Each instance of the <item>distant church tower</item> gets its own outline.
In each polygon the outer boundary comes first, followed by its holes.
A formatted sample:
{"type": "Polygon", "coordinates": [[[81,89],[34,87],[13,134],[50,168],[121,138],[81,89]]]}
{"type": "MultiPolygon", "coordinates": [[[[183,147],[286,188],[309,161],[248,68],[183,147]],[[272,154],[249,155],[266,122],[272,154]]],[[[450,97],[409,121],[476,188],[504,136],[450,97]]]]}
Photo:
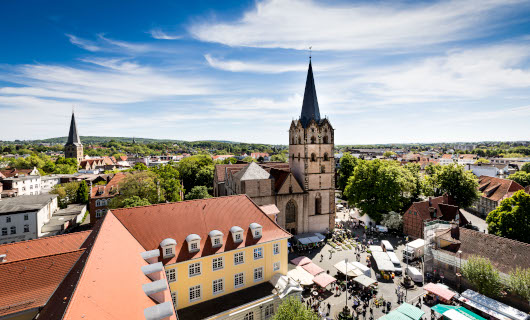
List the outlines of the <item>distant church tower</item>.
{"type": "Polygon", "coordinates": [[[312,66],[310,60],[307,76],[301,114],[299,119],[292,121],[289,131],[289,166],[292,172],[304,190],[304,215],[307,217],[304,228],[310,232],[327,229],[333,230],[335,222],[335,180],[334,171],[335,167],[334,158],[334,130],[327,118],[321,118],[319,108],[313,74],[312,66]]]}
{"type": "Polygon", "coordinates": [[[81,142],[77,131],[75,117],[73,111],[72,114],[69,134],[67,142],[65,145],[65,158],[73,158],[77,159],[78,163],[83,160],[83,146],[81,142]]]}

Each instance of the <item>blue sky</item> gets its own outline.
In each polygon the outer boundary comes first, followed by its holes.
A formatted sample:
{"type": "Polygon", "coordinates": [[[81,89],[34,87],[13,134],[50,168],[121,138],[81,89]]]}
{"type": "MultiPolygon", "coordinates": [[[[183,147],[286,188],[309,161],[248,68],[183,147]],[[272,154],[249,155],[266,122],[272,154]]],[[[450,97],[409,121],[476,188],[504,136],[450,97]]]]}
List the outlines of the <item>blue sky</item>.
{"type": "Polygon", "coordinates": [[[289,122],[300,114],[308,60],[308,47],[313,46],[313,65],[321,114],[328,116],[336,131],[336,144],[506,140],[530,140],[530,2],[516,0],[444,1],[327,1],[271,0],[260,1],[1,1],[0,9],[0,140],[45,138],[67,135],[71,109],[75,106],[80,135],[125,136],[195,140],[208,139],[287,144],[289,122]]]}

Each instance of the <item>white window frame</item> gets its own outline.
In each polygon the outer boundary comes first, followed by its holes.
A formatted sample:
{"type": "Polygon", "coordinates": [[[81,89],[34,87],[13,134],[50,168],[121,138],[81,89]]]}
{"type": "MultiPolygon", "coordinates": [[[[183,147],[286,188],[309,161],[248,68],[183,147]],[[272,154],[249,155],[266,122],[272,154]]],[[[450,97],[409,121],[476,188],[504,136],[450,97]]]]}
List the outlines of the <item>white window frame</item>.
{"type": "Polygon", "coordinates": [[[244,287],[245,283],[245,279],[244,272],[241,272],[234,275],[234,288],[237,288],[244,287]],[[241,279],[241,283],[238,284],[238,280],[241,279]]]}
{"type": "Polygon", "coordinates": [[[273,246],[273,255],[277,255],[280,254],[280,244],[278,243],[274,243],[273,246]]]}
{"type": "Polygon", "coordinates": [[[194,263],[190,263],[188,266],[188,274],[191,279],[191,277],[200,276],[202,273],[202,263],[200,262],[196,262],[194,263]],[[195,273],[196,270],[198,265],[198,273],[195,273]],[[192,273],[191,271],[193,270],[194,272],[192,273]]]}
{"type": "Polygon", "coordinates": [[[254,258],[254,260],[258,260],[263,258],[263,247],[257,247],[259,248],[254,248],[253,254],[254,258]],[[256,254],[259,253],[259,255],[256,254]]]}
{"type": "Polygon", "coordinates": [[[274,262],[273,265],[273,271],[279,271],[280,269],[280,261],[276,261],[278,262],[274,262]]]}
{"type": "Polygon", "coordinates": [[[198,250],[198,244],[197,242],[193,242],[190,244],[190,248],[192,252],[193,251],[198,250]]]}
{"type": "Polygon", "coordinates": [[[253,274],[254,282],[258,282],[263,281],[264,277],[264,267],[258,267],[253,270],[253,274]],[[256,278],[256,272],[260,272],[261,276],[260,278],[256,278]]]}
{"type": "Polygon", "coordinates": [[[26,223],[24,226],[24,233],[30,232],[29,227],[28,223],[27,225],[26,223]]]}
{"type": "Polygon", "coordinates": [[[271,318],[274,314],[274,304],[272,303],[270,304],[265,306],[264,311],[264,315],[265,319],[267,319],[271,318]]]}
{"type": "Polygon", "coordinates": [[[224,282],[224,278],[220,278],[212,281],[212,293],[215,295],[219,294],[224,292],[224,287],[225,289],[224,282]],[[218,289],[216,291],[216,287],[217,285],[218,289]],[[220,285],[220,289],[219,287],[220,285]]]}
{"type": "Polygon", "coordinates": [[[177,292],[172,292],[171,295],[172,302],[175,310],[176,310],[178,303],[178,299],[177,292]]]}
{"type": "Polygon", "coordinates": [[[196,285],[189,288],[188,296],[189,302],[193,302],[198,301],[202,299],[202,287],[199,283],[199,285],[196,285]],[[192,290],[197,290],[198,288],[198,296],[195,296],[193,299],[192,296],[192,290]]]}
{"type": "Polygon", "coordinates": [[[176,269],[174,268],[172,269],[167,269],[166,272],[166,276],[168,283],[171,283],[176,281],[176,269]]]}
{"type": "Polygon", "coordinates": [[[244,263],[244,252],[242,251],[240,252],[238,252],[234,253],[234,265],[239,265],[244,263]]]}
{"type": "Polygon", "coordinates": [[[247,312],[244,316],[243,320],[254,320],[254,311],[249,311],[251,312],[247,312]]]}
{"type": "Polygon", "coordinates": [[[167,248],[164,249],[165,255],[165,256],[173,254],[173,248],[171,247],[167,248]]]}
{"type": "Polygon", "coordinates": [[[224,257],[217,257],[212,259],[212,269],[213,271],[222,270],[224,267],[224,257]]]}
{"type": "Polygon", "coordinates": [[[214,246],[220,246],[221,244],[221,240],[218,236],[217,238],[214,238],[214,246]]]}
{"type": "Polygon", "coordinates": [[[101,218],[103,214],[103,211],[99,209],[97,209],[95,214],[96,218],[101,218]]]}
{"type": "Polygon", "coordinates": [[[11,226],[10,229],[10,234],[15,234],[17,233],[16,226],[11,226]]]}

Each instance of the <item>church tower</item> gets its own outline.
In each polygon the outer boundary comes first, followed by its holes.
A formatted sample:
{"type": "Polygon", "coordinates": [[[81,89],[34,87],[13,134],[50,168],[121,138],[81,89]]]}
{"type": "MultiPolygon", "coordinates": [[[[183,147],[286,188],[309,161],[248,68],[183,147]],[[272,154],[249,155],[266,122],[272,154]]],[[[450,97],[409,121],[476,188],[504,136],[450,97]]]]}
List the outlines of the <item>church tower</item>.
{"type": "Polygon", "coordinates": [[[310,232],[319,232],[323,230],[333,230],[335,221],[335,178],[334,173],[335,169],[334,156],[334,130],[327,118],[321,118],[313,75],[312,65],[310,60],[307,76],[301,114],[299,119],[292,121],[289,131],[289,165],[290,169],[304,190],[304,229],[310,232]]]}
{"type": "Polygon", "coordinates": [[[67,142],[65,145],[65,158],[73,158],[77,160],[79,164],[83,159],[83,146],[81,142],[77,131],[75,117],[73,111],[72,114],[69,134],[67,142]]]}

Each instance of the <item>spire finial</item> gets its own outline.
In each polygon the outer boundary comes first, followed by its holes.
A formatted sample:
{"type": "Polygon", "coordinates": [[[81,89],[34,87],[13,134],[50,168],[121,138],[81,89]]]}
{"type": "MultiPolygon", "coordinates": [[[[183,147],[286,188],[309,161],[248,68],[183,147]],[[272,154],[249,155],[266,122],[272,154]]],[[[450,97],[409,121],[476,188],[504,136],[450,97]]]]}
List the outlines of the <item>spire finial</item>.
{"type": "Polygon", "coordinates": [[[313,46],[309,46],[309,58],[311,62],[312,47],[313,46]]]}
{"type": "Polygon", "coordinates": [[[76,106],[72,105],[72,114],[76,113],[75,112],[75,107],[76,106]]]}

